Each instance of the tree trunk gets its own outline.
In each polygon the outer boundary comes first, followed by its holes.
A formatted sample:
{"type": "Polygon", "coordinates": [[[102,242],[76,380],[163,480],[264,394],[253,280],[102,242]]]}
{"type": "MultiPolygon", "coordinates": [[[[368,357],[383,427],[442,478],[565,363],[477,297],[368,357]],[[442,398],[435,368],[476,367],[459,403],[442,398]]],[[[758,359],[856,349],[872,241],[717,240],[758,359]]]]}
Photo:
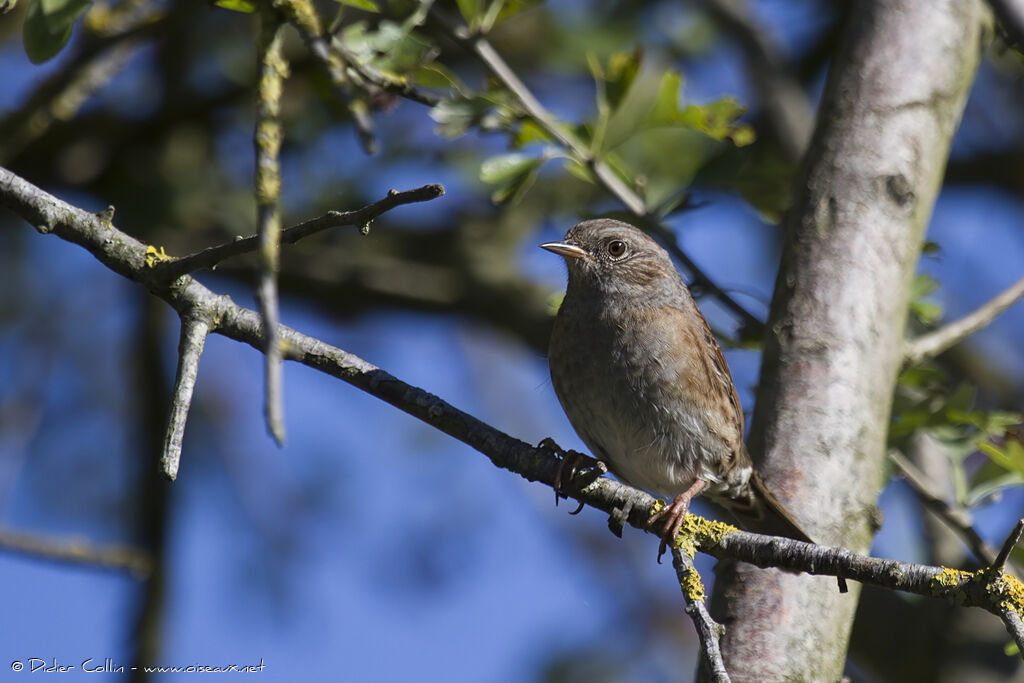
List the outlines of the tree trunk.
{"type": "MultiPolygon", "coordinates": [[[[866,552],[877,527],[876,499],[883,481],[882,468],[894,384],[901,361],[909,292],[925,230],[942,177],[950,144],[980,57],[988,16],[978,0],[880,0],[854,2],[826,85],[817,124],[786,221],[784,250],[770,312],[759,391],[749,447],[771,488],[817,542],[866,552]]],[[[841,678],[859,587],[840,595],[835,580],[763,570],[744,564],[721,564],[711,608],[726,629],[722,652],[734,681],[836,681],[841,678]]]]}

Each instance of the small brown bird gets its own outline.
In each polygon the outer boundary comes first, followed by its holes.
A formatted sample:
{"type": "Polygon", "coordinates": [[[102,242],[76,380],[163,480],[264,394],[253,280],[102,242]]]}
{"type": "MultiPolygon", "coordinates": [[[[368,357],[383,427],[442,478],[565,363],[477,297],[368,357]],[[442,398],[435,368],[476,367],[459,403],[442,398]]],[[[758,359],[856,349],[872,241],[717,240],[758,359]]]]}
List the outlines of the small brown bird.
{"type": "Polygon", "coordinates": [[[582,222],[570,229],[563,241],[546,243],[539,246],[564,257],[568,267],[568,288],[554,324],[549,350],[550,371],[555,391],[574,429],[595,456],[623,481],[674,500],[651,518],[649,526],[664,518],[660,556],[678,533],[692,498],[702,492],[732,513],[747,530],[811,542],[808,536],[772,494],[755,471],[743,441],[743,413],[723,353],[666,251],[641,230],[620,221],[601,219],[582,222]]]}

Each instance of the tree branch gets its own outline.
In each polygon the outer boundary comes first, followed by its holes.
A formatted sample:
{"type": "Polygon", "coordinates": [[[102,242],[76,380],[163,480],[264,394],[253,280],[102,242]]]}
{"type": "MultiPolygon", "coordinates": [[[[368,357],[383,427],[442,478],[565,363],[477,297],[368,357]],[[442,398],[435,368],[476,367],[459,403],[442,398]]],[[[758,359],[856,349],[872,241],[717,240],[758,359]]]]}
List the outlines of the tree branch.
{"type": "Polygon", "coordinates": [[[38,536],[6,530],[0,530],[0,549],[31,557],[62,563],[66,563],[102,569],[125,571],[139,577],[148,576],[152,571],[152,561],[148,554],[136,548],[122,545],[95,545],[82,538],[69,538],[62,540],[45,539],[38,536]]]}
{"type": "MultiPolygon", "coordinates": [[[[359,226],[365,234],[369,229],[369,224],[380,215],[400,205],[428,201],[444,195],[444,188],[436,183],[415,189],[403,191],[390,190],[387,196],[373,203],[352,211],[331,211],[319,217],[305,221],[281,231],[281,244],[289,244],[330,228],[348,226],[359,226]]],[[[256,251],[259,247],[259,240],[256,235],[212,247],[183,257],[157,263],[153,268],[155,276],[168,283],[181,276],[203,269],[211,268],[231,257],[256,251]]]]}
{"type": "Polygon", "coordinates": [[[685,605],[685,610],[692,620],[696,629],[700,645],[701,666],[706,670],[708,679],[716,683],[730,683],[730,679],[723,660],[719,640],[724,627],[712,620],[705,603],[705,590],[699,574],[693,564],[692,558],[687,549],[674,546],[672,550],[673,566],[678,577],[685,605]]]}
{"type": "Polygon", "coordinates": [[[265,339],[264,345],[265,385],[264,411],[268,430],[280,447],[285,441],[284,414],[282,396],[282,353],[278,337],[278,276],[280,260],[281,217],[280,208],[281,181],[279,155],[283,139],[283,130],[280,119],[280,100],[288,70],[282,47],[284,24],[266,4],[261,9],[261,22],[258,53],[260,69],[257,91],[257,111],[254,138],[256,169],[254,186],[257,211],[257,237],[259,245],[259,275],[256,295],[261,313],[265,339]]]}
{"type": "Polygon", "coordinates": [[[920,336],[908,342],[904,354],[904,367],[911,366],[938,355],[964,340],[969,336],[989,325],[993,320],[1024,296],[1024,277],[971,313],[932,332],[920,336]]]}
{"type": "MultiPolygon", "coordinates": [[[[819,575],[842,576],[865,583],[928,596],[952,599],[965,606],[978,606],[1002,617],[1011,629],[1015,616],[1024,613],[1024,584],[998,570],[983,569],[973,573],[858,555],[844,548],[833,548],[739,531],[733,526],[689,516],[675,545],[694,548],[720,558],[730,557],[761,567],[776,567],[819,575]]],[[[182,314],[188,310],[214,321],[211,331],[259,349],[263,347],[263,333],[259,315],[212,291],[188,275],[166,284],[146,263],[146,245],[115,228],[107,216],[90,213],[66,203],[0,167],[0,202],[45,234],[52,233],[87,250],[111,270],[146,287],[182,314]]],[[[408,384],[353,354],[280,324],[279,331],[286,348],[285,357],[338,378],[390,404],[483,453],[496,466],[516,473],[526,479],[553,486],[562,461],[550,447],[534,447],[485,423],[420,388],[408,384]]],[[[594,473],[574,477],[564,488],[564,493],[585,504],[610,514],[619,510],[621,521],[646,531],[646,522],[662,502],[646,493],[594,473]]]]}
{"type": "Polygon", "coordinates": [[[996,551],[985,542],[971,525],[964,512],[953,508],[940,496],[933,491],[927,482],[924,474],[911,462],[900,453],[892,450],[889,454],[890,461],[914,491],[921,503],[961,538],[981,562],[992,566],[996,560],[996,551]]]}
{"type": "Polygon", "coordinates": [[[181,329],[178,353],[178,362],[171,406],[161,460],[162,468],[166,477],[172,480],[176,479],[180,463],[184,431],[197,377],[199,362],[210,327],[210,322],[193,314],[187,313],[181,316],[181,329]]]}

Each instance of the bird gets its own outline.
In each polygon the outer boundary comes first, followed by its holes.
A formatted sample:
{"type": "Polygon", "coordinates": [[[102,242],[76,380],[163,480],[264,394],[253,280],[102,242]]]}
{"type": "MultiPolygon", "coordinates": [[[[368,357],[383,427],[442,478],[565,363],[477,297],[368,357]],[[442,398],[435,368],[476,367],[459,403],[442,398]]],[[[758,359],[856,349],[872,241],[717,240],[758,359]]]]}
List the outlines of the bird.
{"type": "Polygon", "coordinates": [[[743,440],[745,417],[722,350],[668,253],[644,231],[612,218],[578,222],[561,241],[543,243],[540,247],[563,257],[568,269],[567,289],[554,321],[548,352],[551,379],[557,397],[572,426],[593,455],[623,482],[672,500],[647,521],[649,530],[662,523],[658,559],[678,534],[693,498],[700,494],[727,509],[746,530],[814,542],[765,485],[754,467],[743,440]]]}

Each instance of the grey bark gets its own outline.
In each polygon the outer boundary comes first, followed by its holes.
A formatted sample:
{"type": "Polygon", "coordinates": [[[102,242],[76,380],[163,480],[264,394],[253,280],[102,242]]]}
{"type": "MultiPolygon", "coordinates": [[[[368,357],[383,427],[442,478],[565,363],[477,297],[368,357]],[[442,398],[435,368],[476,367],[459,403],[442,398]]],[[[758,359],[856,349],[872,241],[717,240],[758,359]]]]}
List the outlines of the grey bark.
{"type": "MultiPolygon", "coordinates": [[[[749,444],[772,489],[818,542],[865,551],[873,538],[893,388],[902,357],[907,300],[925,229],[943,174],[949,147],[979,60],[986,15],[976,0],[877,0],[854,3],[823,97],[818,122],[786,222],[783,255],[770,313],[758,399],[749,444]]],[[[746,564],[722,563],[713,598],[712,613],[727,629],[722,645],[727,667],[734,681],[835,681],[841,678],[859,587],[840,595],[833,580],[758,570],[746,564]]]]}

